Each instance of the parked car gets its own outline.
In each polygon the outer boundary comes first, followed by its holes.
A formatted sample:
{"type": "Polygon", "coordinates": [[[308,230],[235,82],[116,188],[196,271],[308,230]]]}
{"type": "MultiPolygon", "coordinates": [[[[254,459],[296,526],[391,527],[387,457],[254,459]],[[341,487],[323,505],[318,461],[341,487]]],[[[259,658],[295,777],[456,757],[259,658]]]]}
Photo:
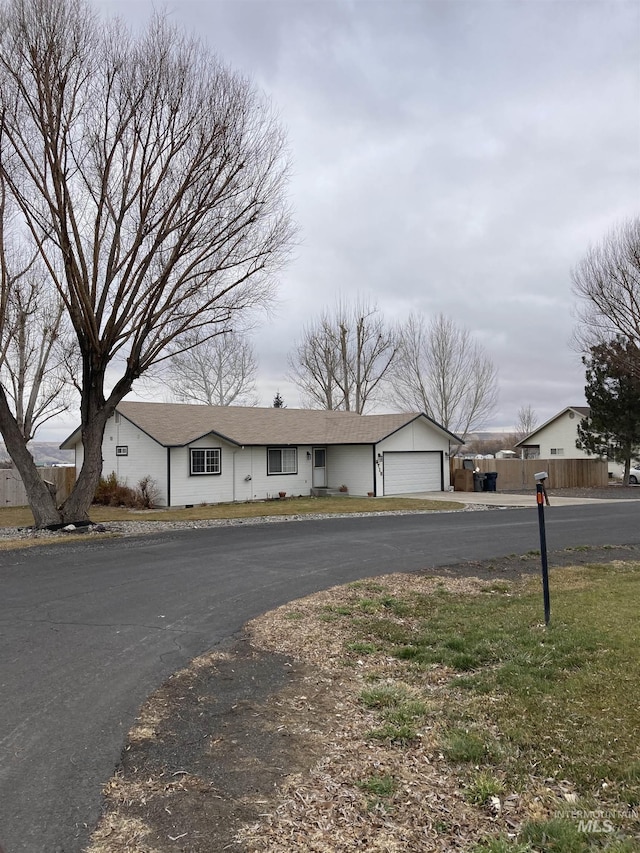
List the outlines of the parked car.
{"type": "Polygon", "coordinates": [[[632,467],[630,470],[629,483],[635,485],[640,483],[640,468],[636,467],[632,467]]]}

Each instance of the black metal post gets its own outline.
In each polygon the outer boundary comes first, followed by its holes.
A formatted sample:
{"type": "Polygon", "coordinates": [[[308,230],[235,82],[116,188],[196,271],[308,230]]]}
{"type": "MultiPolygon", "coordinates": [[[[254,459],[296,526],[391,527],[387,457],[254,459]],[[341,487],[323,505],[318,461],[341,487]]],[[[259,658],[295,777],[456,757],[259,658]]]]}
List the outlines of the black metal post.
{"type": "Polygon", "coordinates": [[[536,495],[538,510],[538,516],[540,536],[540,544],[542,571],[543,595],[544,601],[545,623],[548,626],[550,619],[550,602],[546,536],[544,513],[544,486],[539,481],[536,485],[536,495]]]}

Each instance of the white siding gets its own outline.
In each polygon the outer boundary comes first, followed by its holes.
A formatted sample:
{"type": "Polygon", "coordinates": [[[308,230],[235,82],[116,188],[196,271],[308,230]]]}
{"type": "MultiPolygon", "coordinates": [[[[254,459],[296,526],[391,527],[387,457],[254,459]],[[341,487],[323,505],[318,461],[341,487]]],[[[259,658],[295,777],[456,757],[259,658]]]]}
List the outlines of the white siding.
{"type": "Polygon", "coordinates": [[[102,446],[103,462],[103,476],[107,476],[114,471],[120,481],[133,488],[144,476],[151,476],[157,483],[161,496],[160,505],[166,505],[167,494],[166,459],[166,449],[152,439],[124,417],[113,415],[107,422],[102,446]],[[116,456],[116,446],[127,446],[127,456],[116,456]]]}
{"type": "Polygon", "coordinates": [[[170,501],[172,506],[192,504],[224,502],[233,500],[233,455],[230,445],[221,441],[217,436],[208,436],[194,442],[188,447],[175,447],[170,449],[170,501]],[[221,474],[190,476],[190,448],[221,448],[221,474]]]}
{"type": "Polygon", "coordinates": [[[297,446],[297,474],[267,475],[267,446],[241,448],[226,443],[215,436],[208,436],[192,443],[189,447],[171,449],[171,504],[175,506],[189,504],[260,500],[278,496],[279,491],[284,491],[288,496],[309,495],[311,487],[312,462],[306,455],[312,451],[309,446],[297,446]],[[221,475],[190,475],[190,457],[189,448],[221,447],[221,475]]]}
{"type": "Polygon", "coordinates": [[[571,459],[582,458],[589,458],[589,454],[576,448],[577,428],[582,419],[578,414],[574,413],[574,418],[570,417],[571,412],[565,412],[562,416],[544,428],[535,436],[534,441],[540,445],[540,458],[567,458],[571,459]],[[551,454],[551,449],[563,449],[563,454],[551,454]]]}
{"type": "MultiPolygon", "coordinates": [[[[252,499],[258,500],[277,496],[280,491],[284,491],[289,496],[309,496],[312,483],[312,472],[311,445],[299,445],[297,449],[297,474],[278,474],[268,475],[267,470],[267,447],[263,446],[251,448],[250,470],[246,471],[251,475],[250,487],[252,499]]],[[[279,446],[274,444],[273,448],[279,446]]]]}
{"type": "MultiPolygon", "coordinates": [[[[448,489],[450,485],[450,479],[448,459],[449,445],[448,436],[431,426],[428,421],[421,418],[414,421],[379,443],[376,447],[376,495],[384,495],[384,454],[392,452],[406,452],[413,451],[422,452],[437,451],[442,454],[443,468],[444,490],[448,489]]],[[[440,484],[436,489],[440,490],[440,484]]]]}
{"type": "Polygon", "coordinates": [[[327,486],[332,489],[338,489],[343,485],[347,486],[349,494],[363,496],[374,490],[374,458],[372,445],[341,445],[327,447],[327,486]]]}
{"type": "MultiPolygon", "coordinates": [[[[578,424],[584,419],[576,412],[572,419],[569,412],[565,412],[562,416],[542,429],[533,437],[532,443],[539,443],[539,458],[544,459],[566,458],[571,459],[596,458],[576,446],[578,424]],[[565,452],[551,454],[552,449],[561,449],[565,452]]],[[[623,466],[612,460],[608,460],[608,472],[615,477],[621,477],[623,473],[623,466]]]]}

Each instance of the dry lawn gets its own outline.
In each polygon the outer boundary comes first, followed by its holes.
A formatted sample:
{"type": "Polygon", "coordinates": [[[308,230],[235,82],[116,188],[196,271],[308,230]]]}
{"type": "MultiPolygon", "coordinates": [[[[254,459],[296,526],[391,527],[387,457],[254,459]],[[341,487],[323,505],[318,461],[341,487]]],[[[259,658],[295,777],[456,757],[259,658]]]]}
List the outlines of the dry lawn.
{"type": "MultiPolygon", "coordinates": [[[[246,758],[259,778],[269,763],[278,763],[282,775],[268,787],[247,785],[232,807],[216,811],[208,825],[203,820],[203,799],[229,800],[228,791],[194,772],[152,772],[145,766],[114,778],[105,789],[107,809],[87,853],[164,853],[175,850],[199,853],[222,850],[275,853],[365,850],[389,853],[444,853],[450,851],[517,853],[542,850],[569,853],[606,849],[572,833],[572,843],[552,840],[549,846],[531,846],[515,841],[524,826],[570,816],[573,809],[598,806],[598,802],[582,800],[572,779],[543,771],[544,763],[527,759],[518,776],[499,753],[498,696],[464,689],[459,671],[441,663],[418,667],[362,640],[362,618],[378,619],[382,606],[389,634],[421,631],[420,620],[399,605],[420,596],[465,601],[509,600],[530,591],[531,580],[508,581],[396,574],[332,589],[285,605],[251,622],[247,628],[253,654],[283,656],[296,671],[290,686],[249,707],[248,726],[257,726],[264,736],[286,735],[279,759],[271,754],[262,763],[246,758]],[[483,753],[474,761],[459,751],[469,749],[478,730],[496,750],[493,756],[483,753]],[[462,747],[452,745],[451,734],[462,729],[462,747]],[[162,824],[165,812],[176,820],[162,824]]],[[[186,707],[173,705],[161,690],[146,705],[129,741],[133,749],[156,744],[172,714],[187,714],[186,707]]],[[[213,654],[199,659],[183,674],[182,697],[198,689],[193,679],[232,662],[213,654]]],[[[635,811],[618,845],[605,847],[615,853],[637,851],[638,823],[635,811]]],[[[226,754],[222,736],[208,748],[223,770],[236,753],[226,754]]],[[[589,584],[580,570],[567,575],[567,590],[572,594],[589,584]]],[[[544,644],[544,626],[532,624],[528,630],[544,644]]],[[[205,697],[199,697],[200,716],[206,718],[205,697]]],[[[628,674],[627,684],[635,684],[636,672],[628,674]]]]}
{"type": "MultiPolygon", "coordinates": [[[[462,509],[465,505],[459,501],[435,501],[406,498],[369,498],[333,496],[316,498],[299,496],[273,500],[238,503],[203,504],[190,507],[177,507],[146,510],[129,509],[125,507],[112,507],[93,505],[90,511],[91,520],[98,524],[113,521],[143,521],[147,522],[196,521],[227,519],[262,518],[272,516],[306,515],[313,514],[342,514],[401,511],[440,511],[448,509],[462,509]]],[[[29,526],[33,524],[33,515],[28,507],[9,507],[0,509],[0,528],[29,526]]]]}

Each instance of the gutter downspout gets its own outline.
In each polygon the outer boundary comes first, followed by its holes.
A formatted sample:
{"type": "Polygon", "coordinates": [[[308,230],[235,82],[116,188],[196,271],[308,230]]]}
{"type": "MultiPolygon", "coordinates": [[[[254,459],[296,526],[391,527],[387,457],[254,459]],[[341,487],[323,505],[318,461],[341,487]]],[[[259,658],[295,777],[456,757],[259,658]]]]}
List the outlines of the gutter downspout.
{"type": "Polygon", "coordinates": [[[167,446],[167,507],[171,507],[171,448],[167,446]]]}
{"type": "Polygon", "coordinates": [[[376,446],[374,443],[372,446],[372,459],[373,481],[373,491],[374,497],[377,497],[377,475],[376,452],[376,446]]]}
{"type": "Polygon", "coordinates": [[[232,451],[232,502],[236,503],[236,460],[237,448],[232,451]]]}

